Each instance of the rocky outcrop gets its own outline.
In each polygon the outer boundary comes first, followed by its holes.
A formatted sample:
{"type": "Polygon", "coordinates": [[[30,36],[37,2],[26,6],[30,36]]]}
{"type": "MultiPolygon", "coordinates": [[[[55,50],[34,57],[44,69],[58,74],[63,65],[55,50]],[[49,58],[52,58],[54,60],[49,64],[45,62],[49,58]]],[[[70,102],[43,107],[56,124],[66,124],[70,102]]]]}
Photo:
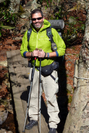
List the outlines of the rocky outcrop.
{"type": "Polygon", "coordinates": [[[78,74],[76,78],[77,80],[77,84],[74,92],[72,101],[70,110],[67,117],[63,133],[88,133],[89,131],[89,2],[87,2],[86,5],[87,16],[87,20],[85,26],[86,26],[85,29],[85,34],[83,39],[82,46],[80,53],[80,57],[78,63],[78,74]]]}
{"type": "Polygon", "coordinates": [[[63,133],[88,133],[89,129],[89,114],[88,116],[89,112],[89,72],[84,66],[82,59],[80,57],[79,61],[78,72],[79,70],[78,77],[79,77],[81,78],[77,79],[78,83],[76,88],[74,92],[72,101],[69,113],[67,117],[63,133]],[[88,77],[88,81],[87,79],[88,77]]]}
{"type": "Polygon", "coordinates": [[[85,33],[83,41],[82,45],[83,44],[80,55],[81,56],[84,63],[84,67],[85,65],[86,69],[89,69],[89,2],[87,2],[86,9],[87,13],[87,17],[86,21],[87,19],[86,24],[85,33]]]}

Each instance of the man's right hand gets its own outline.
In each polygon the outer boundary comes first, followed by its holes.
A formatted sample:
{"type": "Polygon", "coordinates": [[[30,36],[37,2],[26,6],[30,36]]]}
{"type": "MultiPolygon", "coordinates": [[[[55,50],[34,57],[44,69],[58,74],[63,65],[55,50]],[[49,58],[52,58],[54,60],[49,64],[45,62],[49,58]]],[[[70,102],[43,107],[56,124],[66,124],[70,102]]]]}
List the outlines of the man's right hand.
{"type": "Polygon", "coordinates": [[[38,57],[38,54],[39,50],[37,49],[32,52],[32,57],[38,57]]]}

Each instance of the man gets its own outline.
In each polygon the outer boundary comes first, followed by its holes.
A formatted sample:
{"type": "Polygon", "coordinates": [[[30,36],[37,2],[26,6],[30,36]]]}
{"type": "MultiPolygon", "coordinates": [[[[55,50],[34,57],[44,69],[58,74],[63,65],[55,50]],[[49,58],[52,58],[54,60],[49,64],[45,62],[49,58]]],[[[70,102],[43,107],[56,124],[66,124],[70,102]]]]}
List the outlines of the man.
{"type": "MultiPolygon", "coordinates": [[[[40,63],[39,58],[41,58],[41,67],[44,67],[53,63],[58,56],[63,56],[65,53],[65,44],[64,42],[56,30],[52,28],[53,39],[56,44],[57,48],[57,51],[53,51],[51,48],[51,43],[49,40],[49,38],[46,33],[46,30],[49,26],[50,28],[50,23],[46,20],[44,19],[42,11],[38,9],[34,9],[31,14],[32,24],[31,23],[32,32],[30,37],[29,44],[28,44],[27,37],[27,30],[25,33],[22,40],[22,44],[20,50],[22,56],[26,58],[31,58],[32,60],[32,64],[34,64],[34,57],[37,57],[36,62],[36,67],[39,67],[40,63]],[[29,49],[28,51],[28,46],[29,45],[29,49]]],[[[59,116],[58,118],[59,110],[57,102],[56,95],[56,94],[58,91],[58,83],[55,82],[55,81],[50,75],[46,76],[41,75],[43,90],[44,88],[45,95],[47,102],[47,109],[49,117],[49,124],[50,130],[49,128],[49,133],[56,133],[56,129],[58,124],[60,121],[59,116]]],[[[30,105],[28,115],[29,113],[29,118],[30,122],[26,125],[26,129],[30,129],[35,125],[37,125],[38,115],[38,95],[39,77],[39,72],[36,68],[33,82],[33,86],[32,90],[31,95],[30,105]]],[[[57,77],[57,72],[56,70],[52,70],[54,71],[50,74],[56,79],[57,77]]],[[[31,78],[31,72],[29,77],[31,78]]],[[[30,69],[31,70],[32,72],[32,69],[30,69]]]]}

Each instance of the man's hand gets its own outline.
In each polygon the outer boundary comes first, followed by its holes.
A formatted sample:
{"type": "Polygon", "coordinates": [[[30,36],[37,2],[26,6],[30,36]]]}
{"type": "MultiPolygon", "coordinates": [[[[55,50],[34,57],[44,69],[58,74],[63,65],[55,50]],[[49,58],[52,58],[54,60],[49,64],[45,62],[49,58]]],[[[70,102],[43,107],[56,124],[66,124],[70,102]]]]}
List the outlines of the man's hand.
{"type": "Polygon", "coordinates": [[[39,50],[37,49],[33,51],[32,54],[33,57],[38,57],[38,54],[39,50]]]}
{"type": "Polygon", "coordinates": [[[32,53],[32,57],[44,58],[45,56],[45,52],[41,49],[38,50],[39,49],[34,50],[32,53]]]}
{"type": "Polygon", "coordinates": [[[45,53],[41,48],[38,52],[38,57],[40,58],[44,58],[45,57],[45,53]]]}

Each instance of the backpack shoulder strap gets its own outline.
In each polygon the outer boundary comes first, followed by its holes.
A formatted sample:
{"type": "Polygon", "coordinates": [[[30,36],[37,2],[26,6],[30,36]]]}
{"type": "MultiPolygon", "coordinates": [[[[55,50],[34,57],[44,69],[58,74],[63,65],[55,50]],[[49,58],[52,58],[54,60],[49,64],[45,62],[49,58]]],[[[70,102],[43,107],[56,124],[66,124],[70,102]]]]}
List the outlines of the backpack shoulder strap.
{"type": "Polygon", "coordinates": [[[29,28],[27,34],[27,41],[29,42],[30,37],[32,30],[32,28],[29,28]]]}
{"type": "MultiPolygon", "coordinates": [[[[32,30],[32,28],[29,28],[27,34],[27,40],[29,44],[29,42],[30,37],[32,30]]],[[[30,49],[29,46],[30,45],[27,46],[28,50],[30,49]]]]}
{"type": "Polygon", "coordinates": [[[46,31],[47,32],[47,36],[48,36],[51,43],[55,42],[53,41],[53,37],[51,29],[51,27],[48,27],[46,31]]]}

